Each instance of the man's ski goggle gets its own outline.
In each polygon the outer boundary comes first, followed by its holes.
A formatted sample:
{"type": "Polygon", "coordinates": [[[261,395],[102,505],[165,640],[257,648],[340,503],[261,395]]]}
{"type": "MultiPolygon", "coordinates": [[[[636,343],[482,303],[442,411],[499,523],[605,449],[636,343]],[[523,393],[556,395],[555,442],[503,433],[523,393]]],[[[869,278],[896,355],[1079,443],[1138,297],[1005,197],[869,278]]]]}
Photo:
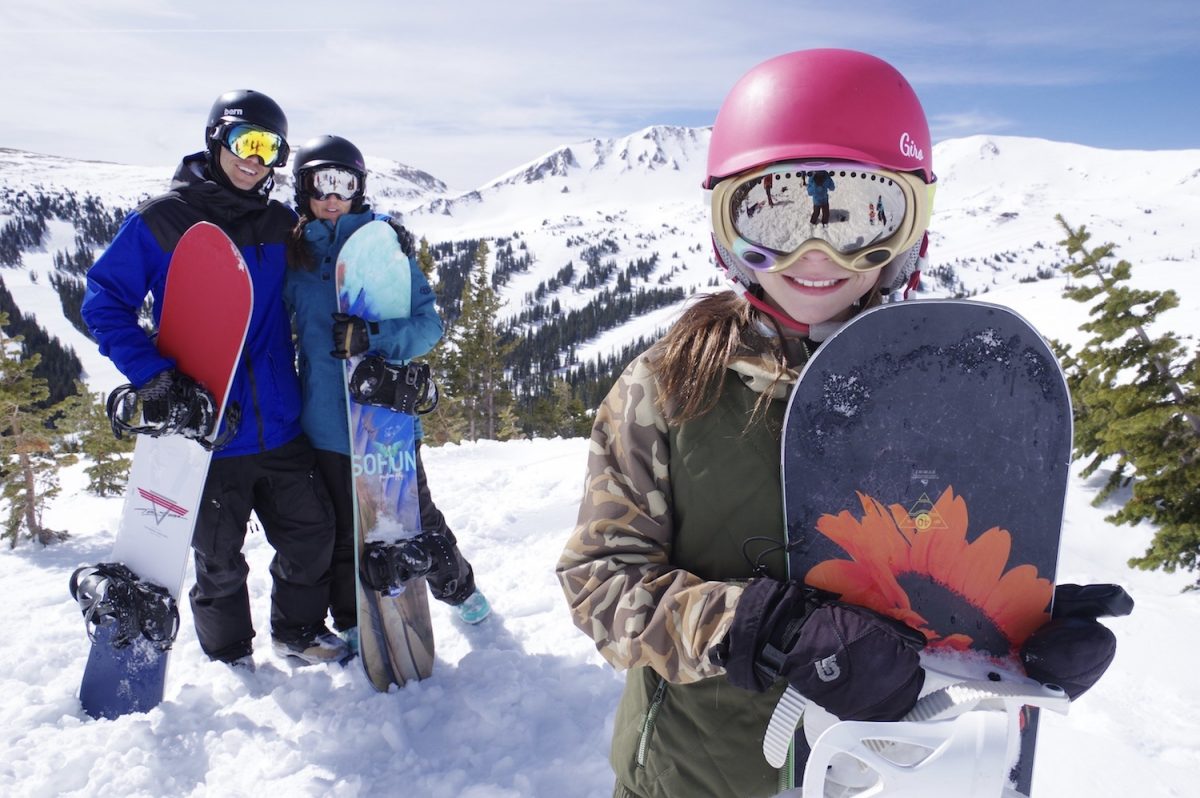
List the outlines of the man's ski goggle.
{"type": "Polygon", "coordinates": [[[344,201],[352,200],[359,195],[362,190],[362,179],[356,172],[337,167],[325,167],[305,171],[302,175],[305,192],[310,196],[319,200],[325,199],[330,196],[335,196],[344,201]]]}
{"type": "Polygon", "coordinates": [[[283,137],[269,130],[245,123],[234,123],[218,129],[216,136],[220,143],[240,159],[260,158],[264,166],[273,167],[285,165],[288,153],[288,145],[283,137]]]}
{"type": "Polygon", "coordinates": [[[749,269],[776,273],[789,267],[808,251],[821,251],[845,269],[854,272],[869,272],[880,268],[914,246],[929,224],[934,185],[926,185],[918,175],[849,162],[794,161],[777,163],[723,180],[712,191],[712,225],[719,244],[749,269]]]}

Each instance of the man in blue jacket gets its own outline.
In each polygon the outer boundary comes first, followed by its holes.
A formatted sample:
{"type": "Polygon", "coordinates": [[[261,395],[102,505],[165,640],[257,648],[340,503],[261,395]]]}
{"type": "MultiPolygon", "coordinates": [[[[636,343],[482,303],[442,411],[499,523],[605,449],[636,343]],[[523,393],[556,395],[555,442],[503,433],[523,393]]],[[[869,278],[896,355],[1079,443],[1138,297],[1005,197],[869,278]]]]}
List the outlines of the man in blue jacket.
{"type": "Polygon", "coordinates": [[[146,201],[127,217],[113,242],[89,272],[82,313],[101,350],[137,388],[144,405],[176,395],[181,380],[173,362],[159,353],[139,326],[137,314],[147,292],[153,294],[156,323],[170,257],[183,232],[200,220],[217,224],[241,250],[253,281],[253,311],[242,355],[227,397],[241,407],[242,419],[234,437],[213,455],[193,536],[196,582],[189,595],[202,650],[212,659],[252,668],[253,627],[246,583],[249,568],[241,551],[251,510],[256,513],[276,553],[269,569],[273,579],[271,629],[276,652],[311,663],[343,660],[350,653],[344,642],[325,627],[334,524],[327,494],[314,474],[315,456],[299,425],[301,402],[289,321],[281,298],[286,268],[285,245],[297,218],[287,206],[270,199],[274,169],[287,163],[287,118],[271,97],[242,89],[219,96],[210,111],[206,129],[206,150],[183,158],[169,192],[146,201]]]}

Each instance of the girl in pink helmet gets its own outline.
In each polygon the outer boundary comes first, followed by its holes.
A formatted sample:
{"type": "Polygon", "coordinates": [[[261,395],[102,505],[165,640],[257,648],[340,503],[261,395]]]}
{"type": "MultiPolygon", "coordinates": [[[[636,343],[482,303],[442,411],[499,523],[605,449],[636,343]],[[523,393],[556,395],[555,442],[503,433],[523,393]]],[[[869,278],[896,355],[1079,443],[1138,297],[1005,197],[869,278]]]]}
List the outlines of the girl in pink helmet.
{"type": "Polygon", "coordinates": [[[898,623],[786,579],[780,476],[780,432],[789,389],[816,344],[854,315],[914,286],[922,260],[934,181],[931,144],[924,112],[907,80],[888,63],[867,54],[842,50],[807,50],[777,57],[755,67],[734,86],[718,113],[711,138],[705,187],[712,190],[712,239],[717,262],[737,289],[698,299],[660,341],[630,364],[599,408],[592,435],[585,493],[576,527],[556,567],[574,619],[612,665],[629,673],[614,723],[611,757],[619,797],[769,796],[794,785],[790,769],[775,771],[762,756],[763,734],[780,695],[789,684],[842,719],[896,721],[912,707],[925,680],[918,656],[925,639],[898,623]],[[806,188],[818,172],[836,181],[828,212],[814,215],[814,200],[806,188]],[[881,197],[888,221],[873,225],[867,208],[881,197]]]}

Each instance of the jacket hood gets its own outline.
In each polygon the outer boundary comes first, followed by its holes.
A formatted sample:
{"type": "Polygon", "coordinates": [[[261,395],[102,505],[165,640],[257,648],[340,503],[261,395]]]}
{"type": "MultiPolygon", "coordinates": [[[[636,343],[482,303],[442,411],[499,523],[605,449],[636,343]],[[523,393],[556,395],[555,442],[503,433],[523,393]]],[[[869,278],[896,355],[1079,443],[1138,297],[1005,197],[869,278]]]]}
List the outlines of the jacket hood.
{"type": "Polygon", "coordinates": [[[274,184],[273,171],[250,191],[243,191],[233,186],[219,169],[213,169],[208,154],[204,152],[198,152],[184,157],[177,168],[172,180],[171,189],[186,197],[189,203],[194,202],[216,213],[219,218],[236,218],[242,214],[261,210],[268,204],[270,191],[274,184]],[[229,216],[219,209],[227,209],[229,216]]]}

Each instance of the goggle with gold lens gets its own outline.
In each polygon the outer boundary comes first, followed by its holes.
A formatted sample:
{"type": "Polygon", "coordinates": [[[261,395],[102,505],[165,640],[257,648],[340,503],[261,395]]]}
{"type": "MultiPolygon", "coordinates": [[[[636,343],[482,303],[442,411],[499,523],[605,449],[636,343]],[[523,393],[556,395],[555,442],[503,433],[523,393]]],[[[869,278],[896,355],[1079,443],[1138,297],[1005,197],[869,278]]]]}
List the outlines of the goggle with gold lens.
{"type": "Polygon", "coordinates": [[[851,272],[869,272],[880,268],[914,246],[928,226],[935,184],[926,184],[919,175],[850,162],[794,161],[780,162],[722,180],[712,191],[712,225],[719,244],[752,271],[778,272],[788,268],[807,252],[820,251],[851,272]]]}
{"type": "Polygon", "coordinates": [[[234,123],[223,126],[216,131],[215,136],[221,144],[239,158],[246,159],[257,156],[266,167],[276,167],[285,165],[288,154],[288,146],[285,139],[276,133],[248,123],[234,123]]]}

